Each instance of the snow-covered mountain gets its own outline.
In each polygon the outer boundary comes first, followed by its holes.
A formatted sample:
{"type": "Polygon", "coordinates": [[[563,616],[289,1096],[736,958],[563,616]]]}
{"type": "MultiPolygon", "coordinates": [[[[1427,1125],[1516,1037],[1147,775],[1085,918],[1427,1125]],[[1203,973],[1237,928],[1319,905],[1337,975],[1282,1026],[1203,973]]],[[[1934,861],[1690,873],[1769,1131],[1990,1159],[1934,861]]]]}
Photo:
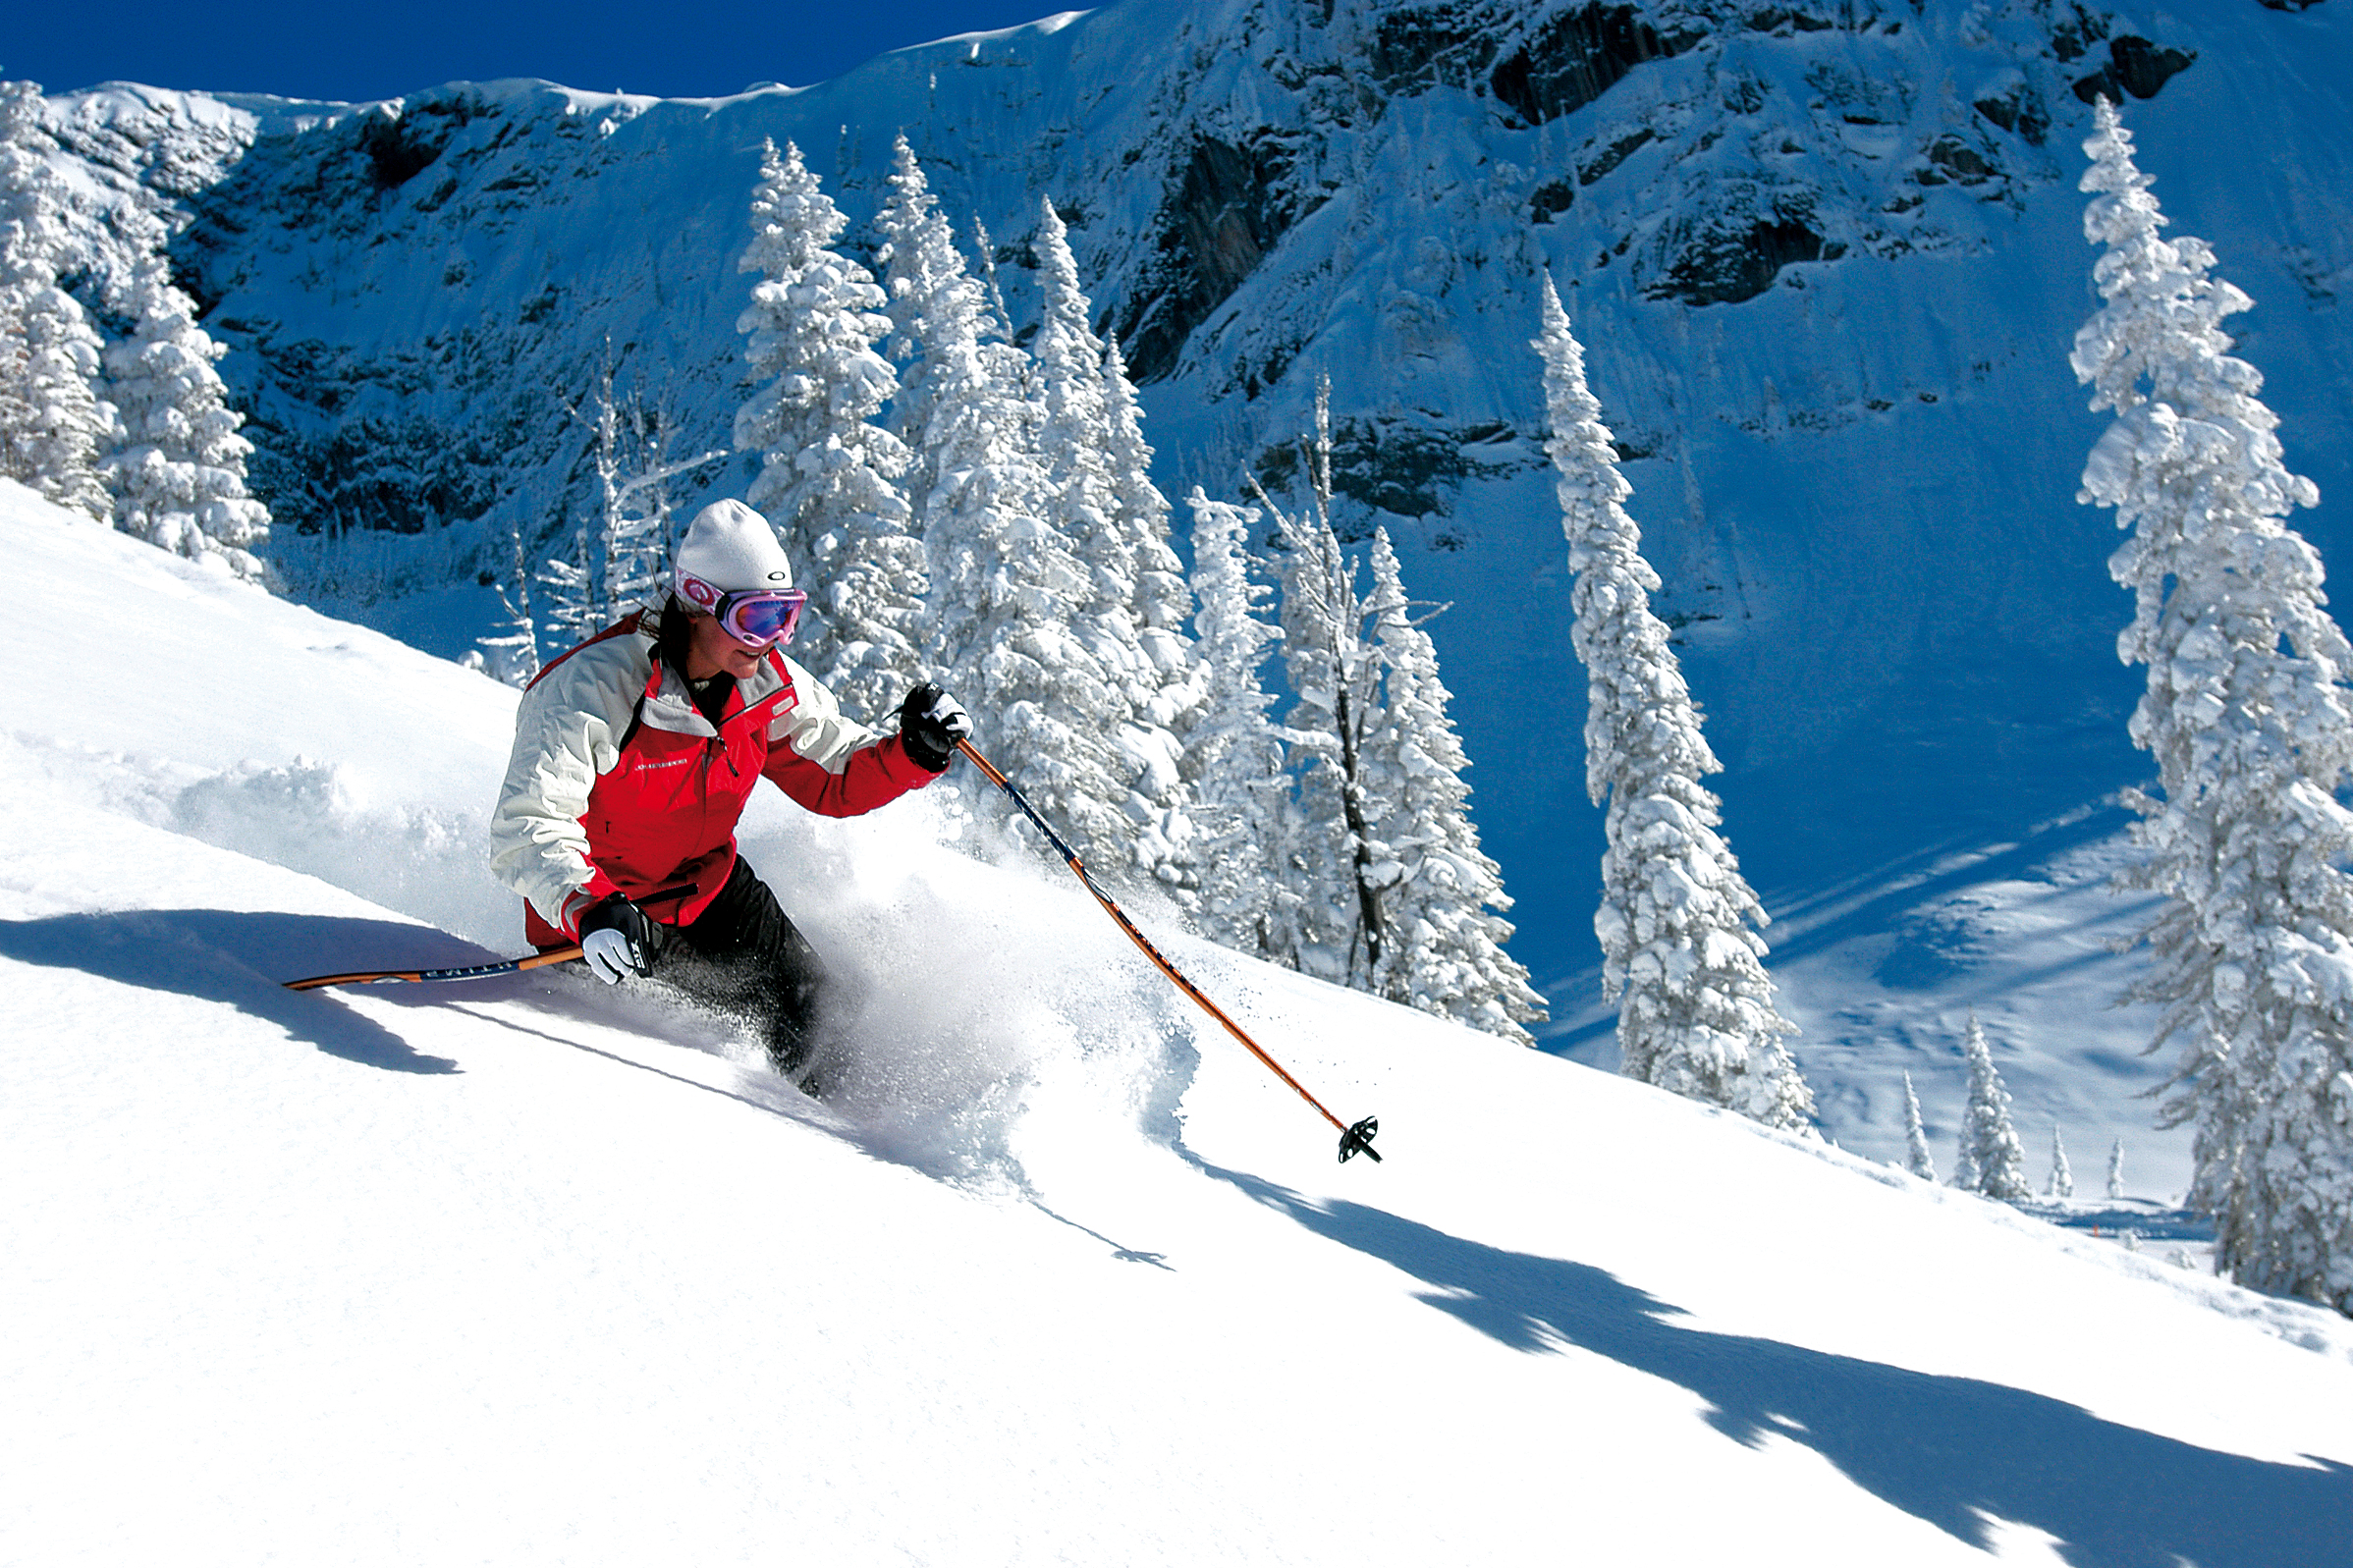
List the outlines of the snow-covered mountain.
{"type": "Polygon", "coordinates": [[[965,858],[928,793],[852,822],[817,821],[768,795],[745,845],[834,958],[876,981],[840,1094],[819,1106],[783,1087],[723,1023],[559,972],[459,986],[288,993],[284,978],[379,962],[454,962],[517,945],[518,910],[482,877],[477,849],[516,697],[485,678],[80,521],[0,481],[0,546],[25,651],[0,741],[12,826],[0,847],[0,1560],[32,1568],[130,1562],[1033,1564],[1707,1562],[2321,1568],[2340,1562],[2353,1493],[2353,1328],[2331,1313],[2268,1298],[1605,1074],[1172,936],[1172,950],[1308,1084],[1351,1114],[1379,1111],[1386,1161],[1337,1164],[1324,1124],[1160,981],[1067,877],[965,858]],[[135,639],[92,689],[87,607],[95,584],[135,639]]]}
{"type": "MultiPolygon", "coordinates": [[[[2097,429],[2063,356],[2091,302],[2075,182],[2091,93],[2118,92],[2168,214],[2262,303],[2243,330],[2294,466],[2333,496],[2353,474],[2353,378],[2338,297],[2353,277],[2353,27],[2340,5],[1813,4],[1122,0],[1102,10],[891,54],[822,86],[674,102],[524,82],[448,85],[380,106],[316,105],[109,86],[54,105],[90,212],[131,193],[187,219],[175,251],[264,450],[254,469],[303,592],[448,655],[490,626],[505,526],[559,527],[582,487],[586,431],[565,413],[605,360],[680,416],[683,445],[722,445],[740,388],[736,259],[762,138],[795,139],[853,219],[871,214],[894,133],[904,130],[951,209],[985,224],[1017,321],[1037,196],[1058,202],[1101,315],[1142,374],[1164,487],[1234,495],[1244,465],[1280,484],[1317,374],[1332,374],[1351,524],[1389,523],[1415,594],[1456,605],[1432,626],[1471,757],[1475,814],[1518,902],[1515,950],[1557,1001],[1556,1049],[1608,1058],[1589,922],[1601,834],[1580,787],[1581,676],[1569,651],[1566,569],[1542,454],[1534,297],[1544,268],[1560,284],[1638,492],[1632,504],[1721,756],[1730,839],[1777,920],[1775,962],[1831,1132],[1878,1155],[1900,1148],[1898,1069],[1912,1070],[1941,1143],[1957,1123],[1959,1007],[1975,1003],[1998,1039],[2030,1147],[2062,1123],[2080,1160],[2121,1134],[2155,1179],[2178,1187],[2183,1146],[2144,1131],[2147,1018],[2104,1009],[2130,970],[2104,947],[2131,919],[2094,889],[2121,820],[2106,799],[2149,772],[2122,732],[2137,677],[2112,657],[2127,607],[2105,573],[2110,524],[2073,500],[2097,429]]],[[[2329,558],[2346,534],[2327,510],[2298,520],[2329,558]]],[[[744,462],[709,478],[739,493],[744,462]]]]}

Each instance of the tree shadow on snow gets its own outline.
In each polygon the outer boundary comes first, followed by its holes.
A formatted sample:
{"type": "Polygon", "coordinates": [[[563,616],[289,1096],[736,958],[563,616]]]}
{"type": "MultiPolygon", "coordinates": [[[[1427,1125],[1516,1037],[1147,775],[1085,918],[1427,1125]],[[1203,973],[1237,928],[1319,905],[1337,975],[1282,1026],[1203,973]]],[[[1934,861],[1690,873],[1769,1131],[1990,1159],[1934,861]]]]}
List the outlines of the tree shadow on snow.
{"type": "MultiPolygon", "coordinates": [[[[119,983],[230,1005],[336,1057],[386,1070],[435,1074],[459,1071],[454,1061],[414,1052],[401,1037],[345,1006],[328,993],[286,991],[283,981],[366,964],[439,968],[486,961],[497,956],[432,928],[392,921],[207,909],[80,913],[27,921],[0,921],[0,956],[47,967],[73,969],[119,983]]],[[[430,987],[386,987],[377,995],[400,1001],[426,1001],[426,996],[397,997],[396,992],[425,993],[430,987]]]]}
{"type": "MultiPolygon", "coordinates": [[[[2342,1568],[2353,1541],[2353,1467],[2322,1459],[2302,1467],[2211,1450],[2111,1422],[2056,1399],[1978,1379],[1925,1374],[1766,1339],[1674,1325],[1680,1311],[1592,1266],[1489,1247],[1364,1205],[1316,1202],[1257,1177],[1202,1162],[1202,1168],[1324,1237],[1389,1263],[1434,1287],[1418,1298],[1513,1349],[1538,1354],[1575,1346],[1680,1385],[1709,1402],[1708,1422],[1732,1439],[1757,1447],[1772,1433],[1812,1448],[1869,1492],[1981,1549],[1990,1546],[1985,1515],[2033,1526],[2056,1538],[2058,1554],[2079,1568],[2342,1568]]],[[[2197,1376],[2194,1369],[2152,1368],[2151,1377],[2197,1376]]]]}

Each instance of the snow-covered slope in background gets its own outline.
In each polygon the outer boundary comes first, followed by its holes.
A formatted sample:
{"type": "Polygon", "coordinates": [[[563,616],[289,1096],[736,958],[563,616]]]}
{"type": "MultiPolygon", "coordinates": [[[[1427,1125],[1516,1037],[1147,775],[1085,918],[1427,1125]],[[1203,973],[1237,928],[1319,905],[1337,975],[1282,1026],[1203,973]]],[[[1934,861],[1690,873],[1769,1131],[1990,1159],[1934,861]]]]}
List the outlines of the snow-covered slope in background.
{"type": "MultiPolygon", "coordinates": [[[[2072,499],[2098,426],[2063,360],[2091,299],[2075,184],[2089,89],[2117,90],[2167,213],[2258,299],[2242,350],[2266,374],[2291,465],[2334,497],[2353,476],[2353,374],[2339,299],[2353,271],[2353,21],[2342,6],[1820,5],[1124,0],[1095,12],[891,54],[822,86],[689,103],[518,82],[453,85],[357,108],[107,87],[57,106],[90,212],[136,189],[189,220],[176,250],[267,454],[257,479],[291,524],[385,531],[284,540],[287,566],[312,599],[451,656],[492,624],[509,524],[547,535],[583,494],[585,430],[564,412],[604,359],[682,418],[681,448],[723,444],[740,387],[738,254],[761,138],[796,139],[853,219],[873,209],[895,132],[907,134],[953,214],[987,224],[1016,321],[1031,314],[1026,241],[1041,193],[1063,204],[1087,286],[1141,370],[1164,487],[1233,495],[1246,462],[1277,482],[1318,372],[1333,373],[1349,525],[1390,524],[1414,594],[1457,607],[1432,624],[1475,772],[1474,812],[1518,902],[1515,950],[1557,1001],[1553,1049],[1611,1059],[1590,928],[1601,830],[1581,791],[1580,698],[1558,519],[1541,460],[1534,291],[1548,266],[1563,289],[1637,492],[1633,505],[1722,757],[1729,838],[1775,917],[1776,966],[1833,1134],[1875,1155],[1900,1149],[1898,1070],[1913,1072],[1941,1147],[1958,1124],[1960,1009],[1985,1015],[2036,1150],[2062,1124],[2081,1165],[2119,1135],[2145,1191],[2184,1185],[2186,1141],[2146,1130],[2146,1018],[2105,1007],[2132,971],[2103,945],[2131,922],[2093,889],[2122,821],[2106,800],[2149,772],[2123,735],[2136,679],[2112,655],[2127,607],[2105,573],[2109,523],[2072,499]]],[[[2331,509],[2297,520],[2332,560],[2348,536],[2331,509]]],[[[739,493],[741,461],[709,477],[739,493]]]]}
{"type": "Polygon", "coordinates": [[[831,1564],[1654,1562],[2205,1564],[2209,1568],[2323,1568],[2340,1561],[2353,1495],[2353,1335],[2330,1314],[2257,1297],[1573,1064],[1183,941],[1175,948],[1304,1079],[1350,1113],[1380,1110],[1387,1162],[1336,1165],[1321,1122],[1241,1052],[1206,1034],[1075,891],[940,847],[943,816],[909,801],[848,825],[762,817],[747,847],[833,952],[880,982],[843,1097],[818,1106],[745,1062],[723,1025],[570,976],[297,995],[277,982],[325,968],[461,957],[514,942],[512,909],[470,880],[513,694],[456,667],[201,572],[0,485],[0,561],[19,592],[21,667],[0,741],[0,1557],[12,1563],[820,1562],[831,1564]],[[139,641],[93,640],[84,609],[99,593],[139,641]]]}

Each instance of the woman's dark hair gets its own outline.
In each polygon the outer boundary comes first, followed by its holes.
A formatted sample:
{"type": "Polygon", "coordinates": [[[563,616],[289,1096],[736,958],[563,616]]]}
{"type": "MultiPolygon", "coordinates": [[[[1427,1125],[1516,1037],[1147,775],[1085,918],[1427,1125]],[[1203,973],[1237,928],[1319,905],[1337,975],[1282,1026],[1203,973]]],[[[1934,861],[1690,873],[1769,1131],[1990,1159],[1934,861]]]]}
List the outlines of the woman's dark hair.
{"type": "Polygon", "coordinates": [[[692,611],[674,593],[668,596],[659,613],[656,647],[658,658],[677,672],[683,681],[686,679],[690,642],[688,622],[692,611]]]}

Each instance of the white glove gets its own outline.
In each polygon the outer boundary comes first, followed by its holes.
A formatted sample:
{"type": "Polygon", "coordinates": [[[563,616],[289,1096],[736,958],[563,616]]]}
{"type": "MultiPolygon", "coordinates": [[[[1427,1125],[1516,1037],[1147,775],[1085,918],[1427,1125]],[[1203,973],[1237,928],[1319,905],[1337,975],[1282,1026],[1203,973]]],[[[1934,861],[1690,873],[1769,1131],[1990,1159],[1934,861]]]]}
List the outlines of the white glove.
{"type": "Polygon", "coordinates": [[[583,914],[580,921],[582,954],[591,971],[608,984],[650,971],[651,924],[641,910],[625,897],[614,895],[596,904],[583,914]]]}

